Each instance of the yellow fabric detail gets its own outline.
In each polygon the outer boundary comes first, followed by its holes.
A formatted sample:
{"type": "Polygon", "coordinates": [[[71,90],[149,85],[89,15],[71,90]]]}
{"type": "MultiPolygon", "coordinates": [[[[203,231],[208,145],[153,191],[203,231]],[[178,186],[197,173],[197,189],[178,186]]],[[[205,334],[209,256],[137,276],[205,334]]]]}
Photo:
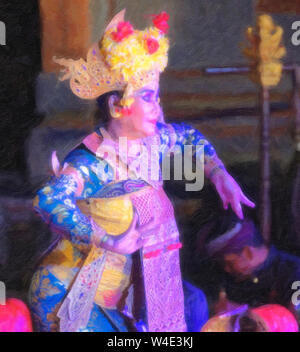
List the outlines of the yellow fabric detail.
{"type": "Polygon", "coordinates": [[[81,211],[86,215],[92,217],[94,221],[110,235],[119,235],[125,232],[129,227],[133,219],[133,207],[131,202],[129,198],[119,197],[121,198],[108,198],[94,199],[90,198],[87,204],[87,201],[78,201],[77,204],[81,211]]]}
{"type": "Polygon", "coordinates": [[[61,239],[56,248],[44,259],[43,264],[44,265],[60,265],[71,268],[78,265],[77,264],[82,260],[79,258],[75,259],[74,256],[74,248],[71,243],[71,242],[66,239],[61,239]]]}
{"type": "MultiPolygon", "coordinates": [[[[106,251],[106,260],[104,268],[100,282],[98,286],[94,301],[97,304],[105,308],[113,309],[116,308],[119,301],[128,285],[130,280],[130,276],[124,272],[125,265],[129,266],[128,265],[127,260],[132,260],[123,255],[109,251],[106,251]]],[[[100,248],[93,246],[82,267],[89,265],[91,261],[95,260],[95,256],[102,256],[105,250],[100,248]]],[[[128,269],[127,272],[131,272],[128,269]]]]}
{"type": "Polygon", "coordinates": [[[41,265],[47,267],[49,271],[66,286],[67,288],[73,279],[75,274],[74,269],[78,268],[82,265],[83,259],[81,256],[75,255],[74,251],[75,251],[74,247],[70,241],[66,239],[62,239],[57,246],[50,254],[46,256],[41,265]]]}
{"type": "Polygon", "coordinates": [[[123,293],[126,289],[129,284],[130,277],[123,272],[127,259],[125,256],[112,252],[108,252],[107,260],[105,266],[100,283],[97,289],[95,297],[95,303],[105,308],[113,309],[117,308],[117,305],[123,293]]]}

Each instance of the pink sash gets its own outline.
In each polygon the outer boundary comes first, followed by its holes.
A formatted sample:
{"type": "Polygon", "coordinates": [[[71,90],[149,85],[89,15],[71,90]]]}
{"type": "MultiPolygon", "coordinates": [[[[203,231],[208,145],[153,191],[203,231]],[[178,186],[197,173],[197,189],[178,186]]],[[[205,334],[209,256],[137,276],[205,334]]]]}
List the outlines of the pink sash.
{"type": "Polygon", "coordinates": [[[162,187],[157,190],[149,187],[143,191],[134,193],[131,197],[131,199],[139,216],[140,225],[147,224],[154,216],[157,226],[149,232],[141,235],[146,239],[146,244],[143,248],[143,258],[142,265],[145,290],[148,326],[148,331],[153,332],[182,332],[186,331],[186,327],[184,315],[184,298],[182,286],[179,256],[179,249],[181,245],[172,205],[165,193],[162,187]]]}

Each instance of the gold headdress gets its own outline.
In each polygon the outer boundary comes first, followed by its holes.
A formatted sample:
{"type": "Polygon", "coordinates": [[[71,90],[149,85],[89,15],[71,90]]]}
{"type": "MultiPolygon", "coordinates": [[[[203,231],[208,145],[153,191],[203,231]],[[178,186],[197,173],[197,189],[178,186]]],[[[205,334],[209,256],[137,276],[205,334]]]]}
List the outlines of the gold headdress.
{"type": "Polygon", "coordinates": [[[133,29],[132,25],[128,22],[124,22],[125,9],[115,16],[105,30],[104,34],[100,42],[92,45],[88,52],[86,61],[82,59],[77,60],[67,59],[60,59],[54,58],[55,62],[65,67],[63,76],[59,80],[70,79],[70,87],[74,94],[83,99],[94,99],[105,93],[116,90],[124,91],[123,98],[120,104],[124,107],[129,107],[132,103],[131,95],[133,90],[140,88],[155,78],[167,67],[169,42],[165,35],[168,29],[168,22],[169,15],[164,12],[158,15],[152,15],[153,26],[142,31],[133,29]]]}

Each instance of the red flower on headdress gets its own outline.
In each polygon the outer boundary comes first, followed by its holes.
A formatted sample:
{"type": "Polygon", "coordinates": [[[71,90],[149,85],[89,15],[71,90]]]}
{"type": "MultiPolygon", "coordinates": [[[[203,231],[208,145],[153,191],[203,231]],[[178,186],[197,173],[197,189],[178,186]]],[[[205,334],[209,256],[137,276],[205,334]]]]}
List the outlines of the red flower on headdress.
{"type": "Polygon", "coordinates": [[[132,112],[132,108],[130,107],[125,107],[127,106],[123,107],[122,108],[121,112],[122,116],[129,116],[132,112]]]}
{"type": "Polygon", "coordinates": [[[169,18],[169,14],[165,12],[161,12],[160,14],[156,15],[152,15],[152,17],[153,25],[157,28],[162,32],[166,34],[169,28],[168,22],[169,18]]]}
{"type": "Polygon", "coordinates": [[[119,22],[117,26],[117,31],[111,33],[111,36],[113,40],[117,42],[121,42],[122,40],[130,35],[134,32],[134,30],[130,22],[119,22]]]}
{"type": "Polygon", "coordinates": [[[147,50],[149,54],[153,54],[158,50],[159,46],[159,44],[157,40],[153,38],[147,38],[146,41],[147,50]]]}

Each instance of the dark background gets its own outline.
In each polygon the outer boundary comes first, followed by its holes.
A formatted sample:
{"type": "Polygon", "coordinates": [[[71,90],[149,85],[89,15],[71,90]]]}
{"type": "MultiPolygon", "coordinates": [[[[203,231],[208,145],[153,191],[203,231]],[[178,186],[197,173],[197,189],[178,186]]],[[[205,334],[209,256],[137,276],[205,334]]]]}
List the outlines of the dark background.
{"type": "Polygon", "coordinates": [[[38,1],[21,1],[11,0],[11,1],[0,1],[0,20],[6,24],[6,46],[0,46],[0,75],[1,79],[0,84],[0,171],[15,171],[23,176],[26,175],[26,165],[24,151],[24,143],[29,134],[30,130],[41,122],[42,117],[36,114],[35,110],[35,81],[37,76],[41,69],[40,40],[40,27],[38,1]]]}

